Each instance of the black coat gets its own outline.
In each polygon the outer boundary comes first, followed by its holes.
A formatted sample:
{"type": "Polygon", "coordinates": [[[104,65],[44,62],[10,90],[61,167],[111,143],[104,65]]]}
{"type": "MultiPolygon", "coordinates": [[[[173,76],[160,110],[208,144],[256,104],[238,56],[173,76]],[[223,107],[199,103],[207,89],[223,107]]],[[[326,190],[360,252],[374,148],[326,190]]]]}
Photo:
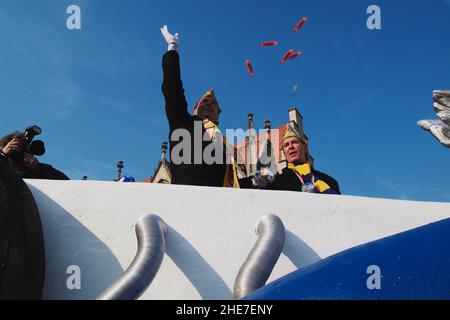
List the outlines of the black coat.
{"type": "MultiPolygon", "coordinates": [[[[31,179],[66,180],[70,180],[65,174],[57,170],[50,165],[43,163],[39,163],[36,170],[33,172],[25,168],[23,170],[21,174],[19,174],[21,178],[26,179],[31,179]]],[[[0,154],[0,161],[10,165],[9,160],[2,154],[0,154]]]]}
{"type": "Polygon", "coordinates": [[[20,176],[24,179],[38,179],[59,180],[70,180],[65,174],[49,165],[44,163],[39,163],[36,171],[30,172],[31,171],[26,171],[20,176]]]}
{"type": "MultiPolygon", "coordinates": [[[[281,174],[276,173],[274,183],[268,185],[265,189],[270,190],[297,191],[302,192],[302,184],[300,180],[297,176],[294,171],[288,168],[284,168],[281,174]]],[[[328,175],[319,171],[313,169],[313,175],[318,179],[323,181],[329,185],[331,189],[337,193],[337,194],[341,194],[338,182],[335,179],[328,175]]],[[[239,180],[241,188],[255,189],[251,180],[253,177],[250,177],[239,180]]]]}
{"type": "Polygon", "coordinates": [[[208,141],[204,142],[202,138],[205,132],[202,121],[199,117],[189,114],[188,110],[188,106],[185,98],[180,69],[179,56],[176,51],[171,50],[164,55],[162,60],[163,76],[162,90],[165,100],[165,108],[169,126],[170,134],[169,136],[171,156],[173,150],[181,141],[172,141],[172,133],[177,129],[186,129],[190,134],[191,140],[189,145],[191,154],[189,163],[178,163],[171,157],[171,164],[172,184],[176,184],[206,186],[213,186],[222,187],[226,170],[225,159],[225,149],[222,156],[222,164],[205,164],[203,157],[203,151],[212,142],[208,141]],[[199,147],[201,142],[201,163],[194,165],[194,139],[197,139],[199,147]],[[202,131],[201,137],[194,137],[194,126],[195,122],[202,131]]]}
{"type": "MultiPolygon", "coordinates": [[[[268,186],[268,189],[276,190],[297,191],[302,191],[302,183],[294,171],[288,168],[284,168],[281,174],[276,174],[274,182],[268,186]]],[[[329,185],[331,189],[337,193],[337,194],[341,194],[338,183],[335,179],[328,175],[319,171],[313,169],[312,172],[314,176],[318,179],[323,181],[329,185]]]]}

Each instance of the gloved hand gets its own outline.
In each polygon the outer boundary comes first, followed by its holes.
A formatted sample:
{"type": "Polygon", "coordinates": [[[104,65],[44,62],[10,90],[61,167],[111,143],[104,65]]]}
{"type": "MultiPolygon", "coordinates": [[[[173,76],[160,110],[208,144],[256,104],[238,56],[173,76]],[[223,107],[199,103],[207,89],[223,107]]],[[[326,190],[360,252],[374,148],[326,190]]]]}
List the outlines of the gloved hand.
{"type": "Polygon", "coordinates": [[[169,31],[167,25],[165,25],[161,28],[161,32],[163,36],[168,44],[168,51],[174,50],[176,51],[178,50],[179,40],[179,34],[177,33],[174,34],[176,35],[172,35],[169,31]]]}
{"type": "Polygon", "coordinates": [[[275,179],[275,175],[267,168],[262,168],[256,172],[254,177],[253,177],[252,181],[255,187],[262,188],[266,187],[268,184],[272,183],[275,179]]]}

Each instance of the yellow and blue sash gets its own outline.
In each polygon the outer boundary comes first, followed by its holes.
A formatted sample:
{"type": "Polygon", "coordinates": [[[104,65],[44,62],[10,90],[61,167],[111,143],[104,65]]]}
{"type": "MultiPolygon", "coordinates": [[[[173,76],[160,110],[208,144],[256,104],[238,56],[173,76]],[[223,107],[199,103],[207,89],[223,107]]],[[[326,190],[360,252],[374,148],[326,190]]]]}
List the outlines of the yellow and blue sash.
{"type": "Polygon", "coordinates": [[[325,182],[321,180],[316,179],[312,172],[310,164],[295,165],[289,162],[288,168],[294,171],[302,183],[302,191],[306,192],[319,193],[326,193],[331,190],[330,186],[325,182]]]}

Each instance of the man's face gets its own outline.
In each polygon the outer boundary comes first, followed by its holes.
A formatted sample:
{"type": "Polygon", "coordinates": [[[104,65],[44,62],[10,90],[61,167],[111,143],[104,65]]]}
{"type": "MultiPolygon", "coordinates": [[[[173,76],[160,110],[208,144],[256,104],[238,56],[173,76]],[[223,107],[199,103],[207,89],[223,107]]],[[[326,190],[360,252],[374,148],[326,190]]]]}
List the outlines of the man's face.
{"type": "Polygon", "coordinates": [[[202,99],[196,109],[194,110],[194,114],[201,118],[206,118],[213,122],[217,124],[219,119],[219,108],[213,98],[207,96],[202,99]]]}
{"type": "Polygon", "coordinates": [[[295,137],[291,137],[284,140],[282,147],[287,161],[290,163],[300,162],[302,164],[306,163],[306,145],[297,138],[295,137]]]}

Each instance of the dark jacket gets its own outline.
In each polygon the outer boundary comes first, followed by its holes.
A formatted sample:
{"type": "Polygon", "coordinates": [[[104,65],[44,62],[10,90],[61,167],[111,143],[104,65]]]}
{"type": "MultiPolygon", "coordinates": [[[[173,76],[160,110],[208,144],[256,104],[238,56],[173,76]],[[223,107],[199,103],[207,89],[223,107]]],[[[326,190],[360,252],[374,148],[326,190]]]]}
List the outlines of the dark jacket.
{"type": "MultiPolygon", "coordinates": [[[[31,172],[25,168],[19,175],[22,179],[36,179],[57,180],[70,180],[65,174],[57,170],[50,165],[43,163],[39,163],[36,171],[31,172]]],[[[9,160],[0,152],[0,160],[10,165],[9,160]]]]}
{"type": "MultiPolygon", "coordinates": [[[[302,183],[293,170],[288,168],[284,168],[281,174],[276,174],[275,179],[273,183],[269,185],[267,189],[275,190],[298,191],[302,192],[302,183]]],[[[334,192],[324,192],[327,193],[334,193],[341,194],[338,183],[335,179],[328,175],[317,170],[312,169],[312,172],[315,177],[320,180],[324,181],[334,192]]]]}
{"type": "Polygon", "coordinates": [[[204,142],[203,137],[205,130],[203,126],[202,121],[199,117],[189,114],[188,110],[188,106],[185,98],[180,69],[179,56],[177,52],[173,50],[164,54],[162,62],[163,72],[163,77],[162,90],[165,100],[165,107],[170,131],[169,135],[171,156],[175,145],[176,146],[183,141],[172,141],[172,133],[177,129],[185,129],[190,132],[191,142],[187,144],[190,148],[190,163],[175,163],[173,157],[171,162],[172,184],[176,184],[206,186],[215,186],[222,187],[226,170],[225,159],[225,149],[222,157],[223,161],[222,164],[205,164],[203,157],[203,151],[212,142],[208,141],[204,142]],[[197,158],[201,157],[201,163],[194,165],[194,139],[197,139],[199,146],[201,143],[201,155],[197,154],[197,158]],[[194,124],[196,121],[203,134],[199,137],[194,137],[194,124]]]}
{"type": "MultiPolygon", "coordinates": [[[[288,168],[284,168],[281,174],[277,173],[275,176],[275,179],[273,183],[269,185],[264,189],[271,190],[297,191],[302,192],[302,183],[293,170],[288,168]]],[[[329,185],[334,192],[324,192],[327,193],[332,193],[341,194],[338,182],[333,178],[328,175],[317,170],[312,170],[314,176],[318,179],[323,181],[329,185]]],[[[241,188],[255,189],[251,180],[253,177],[250,177],[239,180],[241,188]]]]}
{"type": "Polygon", "coordinates": [[[26,171],[20,176],[24,179],[37,179],[58,180],[70,180],[65,174],[58,170],[52,167],[51,165],[43,163],[39,163],[38,166],[37,170],[33,172],[27,171],[26,171]]]}

